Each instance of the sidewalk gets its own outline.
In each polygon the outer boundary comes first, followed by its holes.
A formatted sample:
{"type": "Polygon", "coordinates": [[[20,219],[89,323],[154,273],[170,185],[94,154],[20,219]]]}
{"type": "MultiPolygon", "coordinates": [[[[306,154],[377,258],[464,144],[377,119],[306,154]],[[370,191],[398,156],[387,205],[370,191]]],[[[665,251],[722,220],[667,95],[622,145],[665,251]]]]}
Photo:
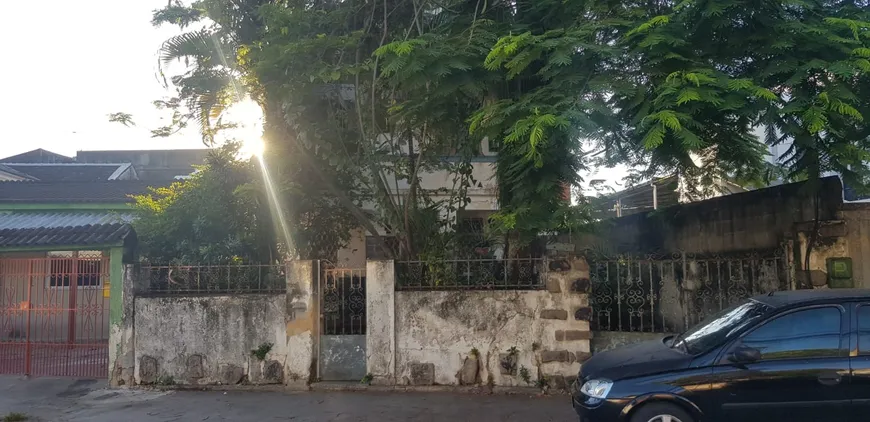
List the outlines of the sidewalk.
{"type": "Polygon", "coordinates": [[[109,390],[103,381],[37,378],[28,380],[14,377],[0,377],[0,418],[12,412],[24,413],[33,420],[57,422],[78,421],[106,422],[129,421],[250,421],[254,422],[277,421],[444,421],[574,421],[576,417],[571,408],[567,396],[539,397],[524,395],[478,395],[439,393],[327,392],[287,393],[282,392],[194,391],[163,392],[139,390],[109,390]]]}

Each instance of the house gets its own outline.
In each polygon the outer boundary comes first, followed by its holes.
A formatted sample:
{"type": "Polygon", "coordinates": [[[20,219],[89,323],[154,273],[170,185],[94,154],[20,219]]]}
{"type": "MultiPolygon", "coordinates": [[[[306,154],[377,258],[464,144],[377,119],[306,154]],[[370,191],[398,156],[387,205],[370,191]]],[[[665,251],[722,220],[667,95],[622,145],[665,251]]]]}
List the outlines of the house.
{"type": "Polygon", "coordinates": [[[111,298],[119,298],[123,277],[122,263],[132,263],[135,258],[136,235],[130,224],[132,218],[129,195],[147,192],[149,182],[117,180],[80,182],[0,181],[0,355],[28,366],[24,368],[0,368],[4,370],[35,375],[94,377],[105,377],[111,309],[121,304],[110,305],[111,298]],[[71,358],[88,364],[63,366],[59,363],[71,358]],[[25,347],[34,351],[26,355],[25,347]]]}
{"type": "Polygon", "coordinates": [[[28,152],[0,159],[0,181],[30,180],[35,181],[80,181],[125,180],[170,181],[189,175],[195,171],[195,166],[204,164],[210,149],[162,150],[132,150],[78,151],[75,157],[68,157],[41,149],[37,149],[28,152]]]}
{"type": "Polygon", "coordinates": [[[623,190],[605,195],[599,199],[598,208],[603,218],[622,217],[679,204],[709,199],[720,196],[746,192],[745,188],[726,180],[719,180],[702,188],[699,192],[690,193],[686,181],[683,176],[675,174],[670,176],[655,179],[649,182],[639,184],[623,190]]]}
{"type": "MultiPolygon", "coordinates": [[[[467,232],[470,236],[481,234],[488,217],[499,210],[497,181],[495,175],[495,165],[497,152],[491,149],[488,141],[484,140],[481,144],[479,155],[471,158],[471,175],[475,183],[467,191],[469,202],[456,217],[458,230],[467,232]]],[[[367,235],[362,228],[353,232],[347,245],[336,253],[336,266],[346,268],[362,268],[367,260],[386,259],[383,248],[376,242],[376,238],[367,235]]],[[[447,194],[437,194],[438,190],[453,189],[454,176],[449,170],[440,170],[420,174],[420,188],[434,193],[432,199],[437,200],[448,199],[447,194]]],[[[391,186],[391,191],[398,194],[405,194],[409,188],[408,180],[398,180],[395,186],[391,186]]],[[[390,241],[389,232],[383,228],[378,228],[383,241],[390,241]]],[[[459,160],[454,156],[445,156],[441,158],[447,162],[459,160]]],[[[364,204],[363,209],[374,210],[375,204],[364,204]]],[[[442,210],[442,214],[446,214],[446,210],[442,210]]]]}
{"type": "Polygon", "coordinates": [[[117,150],[95,151],[78,151],[75,160],[79,163],[97,164],[102,163],[129,163],[137,173],[139,180],[160,181],[171,181],[188,175],[194,172],[194,166],[203,165],[211,149],[180,149],[178,150],[117,150]]]}
{"type": "Polygon", "coordinates": [[[20,373],[57,376],[104,377],[107,365],[111,310],[120,309],[123,263],[134,263],[136,252],[136,234],[132,227],[131,195],[148,193],[149,187],[168,185],[176,177],[190,174],[206,153],[179,154],[180,159],[169,160],[171,153],[156,151],[152,161],[150,152],[94,153],[81,152],[74,158],[38,149],[0,160],[0,354],[22,368],[0,366],[0,373],[20,373]],[[63,365],[71,359],[83,364],[63,365]]]}

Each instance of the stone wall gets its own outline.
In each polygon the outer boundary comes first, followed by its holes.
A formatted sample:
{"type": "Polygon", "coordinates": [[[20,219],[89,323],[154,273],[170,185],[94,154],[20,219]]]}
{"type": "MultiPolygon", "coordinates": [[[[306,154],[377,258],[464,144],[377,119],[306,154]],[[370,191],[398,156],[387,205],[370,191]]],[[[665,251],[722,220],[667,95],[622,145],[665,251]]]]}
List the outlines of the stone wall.
{"type": "Polygon", "coordinates": [[[136,350],[136,384],[219,384],[230,385],[242,383],[282,383],[289,352],[284,322],[286,310],[284,295],[265,295],[182,297],[141,297],[135,299],[136,321],[134,339],[136,350]],[[268,349],[260,361],[251,351],[268,349]]]}
{"type": "Polygon", "coordinates": [[[542,377],[554,388],[564,388],[577,374],[581,365],[590,355],[589,310],[588,306],[589,270],[584,258],[554,262],[546,276],[546,290],[525,291],[515,290],[487,291],[394,291],[391,262],[384,262],[383,268],[369,268],[367,281],[369,309],[368,321],[369,370],[377,383],[408,385],[459,385],[532,386],[542,377]],[[378,289],[378,285],[387,285],[390,289],[378,289]],[[388,329],[393,320],[395,330],[388,329]]]}

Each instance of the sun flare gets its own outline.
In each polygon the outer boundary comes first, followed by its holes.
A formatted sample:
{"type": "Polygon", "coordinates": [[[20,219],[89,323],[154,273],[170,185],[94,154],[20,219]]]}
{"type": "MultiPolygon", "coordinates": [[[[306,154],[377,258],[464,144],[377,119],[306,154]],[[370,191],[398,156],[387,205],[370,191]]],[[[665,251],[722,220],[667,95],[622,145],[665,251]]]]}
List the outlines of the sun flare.
{"type": "Polygon", "coordinates": [[[254,101],[249,98],[245,99],[234,105],[227,110],[227,114],[228,120],[239,125],[228,131],[229,138],[234,138],[242,143],[240,154],[245,157],[250,157],[252,156],[261,157],[265,151],[265,144],[263,140],[263,113],[261,107],[254,101]]]}

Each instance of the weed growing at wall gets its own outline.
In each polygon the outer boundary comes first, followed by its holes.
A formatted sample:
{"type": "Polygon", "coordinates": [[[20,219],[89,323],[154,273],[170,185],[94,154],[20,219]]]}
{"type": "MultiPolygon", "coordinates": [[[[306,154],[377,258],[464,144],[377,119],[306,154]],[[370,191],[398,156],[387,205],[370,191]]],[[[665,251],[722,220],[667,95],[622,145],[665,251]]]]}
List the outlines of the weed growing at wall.
{"type": "Polygon", "coordinates": [[[251,350],[251,355],[259,361],[265,361],[266,357],[273,347],[273,343],[268,342],[260,345],[257,349],[251,350]]]}
{"type": "Polygon", "coordinates": [[[523,382],[527,384],[531,384],[531,377],[530,372],[528,368],[524,366],[522,366],[519,370],[519,375],[523,382]]]}

